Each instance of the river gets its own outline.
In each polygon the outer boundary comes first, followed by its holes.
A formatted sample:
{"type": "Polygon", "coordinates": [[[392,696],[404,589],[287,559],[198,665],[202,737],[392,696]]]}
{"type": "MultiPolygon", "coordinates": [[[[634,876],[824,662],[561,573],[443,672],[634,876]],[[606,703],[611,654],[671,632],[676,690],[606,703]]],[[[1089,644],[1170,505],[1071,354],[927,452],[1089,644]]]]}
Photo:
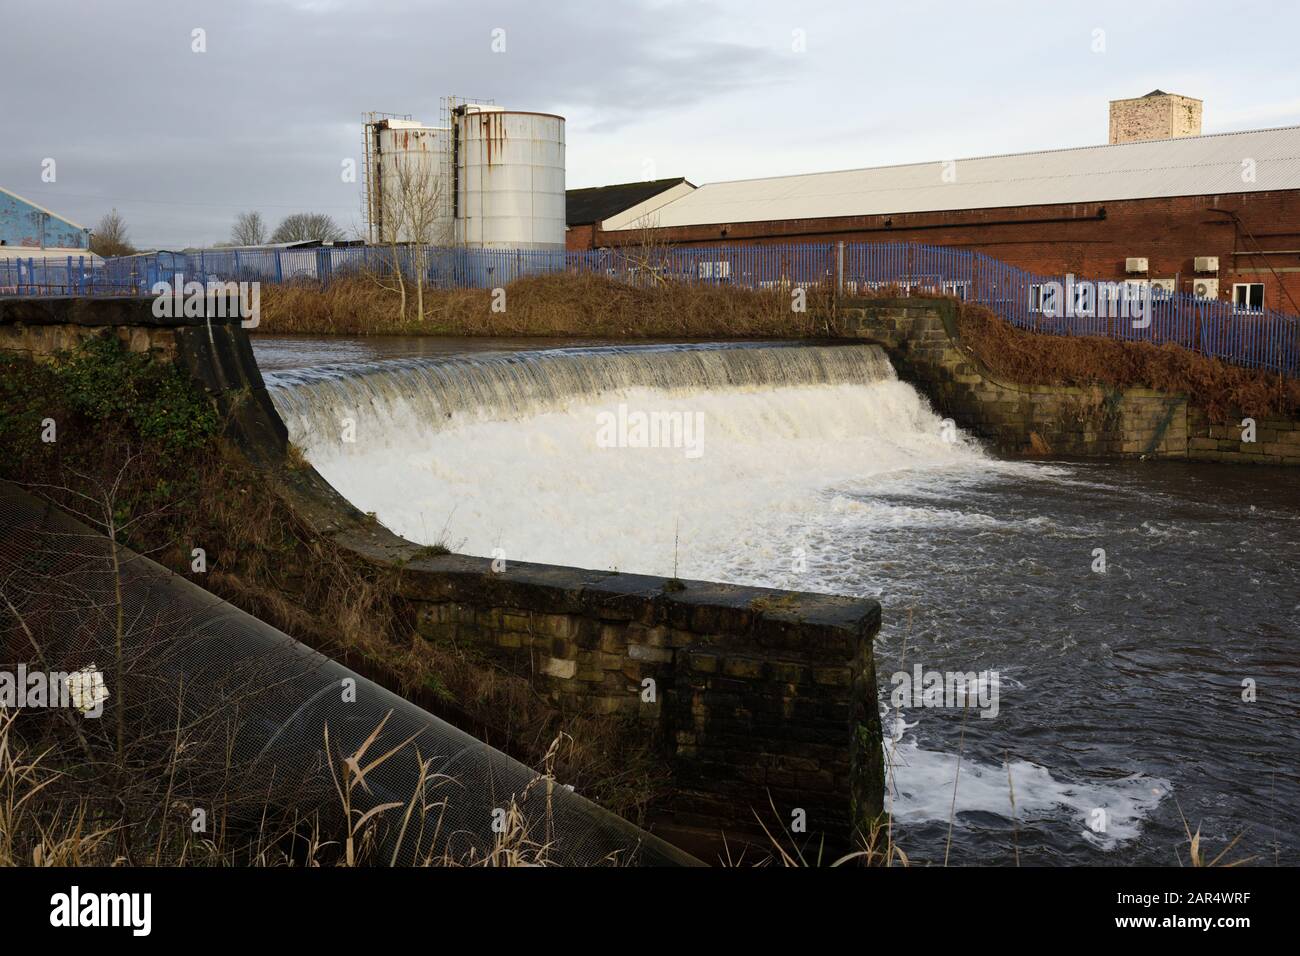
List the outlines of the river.
{"type": "Polygon", "coordinates": [[[632,571],[874,597],[885,607],[876,647],[897,842],[916,861],[993,864],[1169,864],[1187,859],[1184,820],[1213,852],[1242,833],[1230,857],[1290,865],[1300,862],[1300,653],[1300,475],[1289,469],[1170,462],[1004,461],[948,427],[872,346],[600,347],[599,343],[417,339],[329,340],[254,340],[274,401],[309,460],[352,502],[407,537],[476,554],[632,571]],[[974,673],[983,707],[939,706],[902,692],[919,664],[922,671],[974,673]],[[616,425],[641,411],[680,426],[671,447],[641,447],[616,425]],[[355,443],[339,440],[340,419],[355,421],[355,443]]]}

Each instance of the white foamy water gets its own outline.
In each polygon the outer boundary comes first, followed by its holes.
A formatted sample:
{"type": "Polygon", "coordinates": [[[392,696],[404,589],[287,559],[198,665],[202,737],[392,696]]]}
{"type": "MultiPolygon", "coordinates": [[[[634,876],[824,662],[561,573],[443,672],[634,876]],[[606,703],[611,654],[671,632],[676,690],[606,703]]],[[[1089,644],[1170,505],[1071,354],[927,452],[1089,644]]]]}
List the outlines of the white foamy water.
{"type": "MultiPolygon", "coordinates": [[[[326,450],[317,444],[309,454],[314,465],[350,500],[400,534],[425,543],[444,537],[459,550],[483,556],[503,547],[508,558],[651,573],[680,575],[734,579],[733,569],[756,556],[791,554],[829,511],[833,524],[917,526],[958,521],[997,523],[994,517],[957,515],[943,508],[890,508],[846,497],[878,475],[900,470],[954,472],[979,468],[985,459],[972,445],[943,441],[939,420],[909,386],[895,380],[865,385],[828,385],[759,390],[750,388],[678,397],[649,389],[627,389],[604,401],[584,401],[522,420],[480,421],[461,413],[436,430],[420,427],[403,406],[393,409],[397,431],[326,450]],[[700,426],[698,457],[689,457],[685,448],[599,447],[601,414],[617,415],[619,405],[649,413],[695,417],[700,426]]],[[[854,542],[825,542],[819,560],[830,560],[854,542]]]]}
{"type": "Polygon", "coordinates": [[[1077,835],[1102,850],[1112,849],[1139,836],[1141,823],[1169,792],[1169,782],[1136,773],[1102,783],[1071,783],[1054,776],[1048,768],[1022,759],[996,764],[920,747],[911,736],[895,745],[887,742],[885,750],[890,780],[885,804],[896,822],[904,825],[952,819],[960,827],[964,813],[987,813],[1014,820],[1024,827],[1064,811],[1077,828],[1077,835]]]}
{"type": "MultiPolygon", "coordinates": [[[[986,535],[993,541],[1053,531],[1050,518],[950,505],[956,492],[1003,479],[1069,483],[1067,469],[997,461],[962,433],[949,430],[915,389],[897,379],[884,355],[872,346],[612,349],[333,369],[267,376],[276,405],[310,462],[351,502],[406,538],[485,556],[501,548],[509,559],[881,597],[879,569],[898,554],[876,552],[878,538],[913,535],[919,547],[936,533],[986,535]],[[601,424],[637,412],[696,425],[692,447],[609,447],[601,424]]],[[[1077,784],[1028,759],[1012,759],[1010,786],[1006,765],[967,755],[961,766],[955,816],[980,811],[1011,819],[1010,787],[1014,786],[1018,821],[1067,817],[1089,842],[1105,850],[1131,838],[1169,788],[1168,782],[1136,774],[1077,784]],[[1088,822],[1099,807],[1108,814],[1105,833],[1094,832],[1088,822]]],[[[950,819],[957,754],[926,749],[906,735],[895,748],[890,807],[902,824],[950,819]]],[[[1016,684],[1002,687],[1004,696],[1026,693],[1016,684]]],[[[910,728],[931,718],[914,711],[910,728]]]]}

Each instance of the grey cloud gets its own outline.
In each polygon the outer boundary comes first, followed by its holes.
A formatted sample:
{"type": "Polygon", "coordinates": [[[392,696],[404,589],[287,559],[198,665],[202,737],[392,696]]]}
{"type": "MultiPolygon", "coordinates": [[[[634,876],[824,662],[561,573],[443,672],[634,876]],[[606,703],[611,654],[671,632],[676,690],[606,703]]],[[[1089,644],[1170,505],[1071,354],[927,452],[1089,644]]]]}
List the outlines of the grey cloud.
{"type": "Polygon", "coordinates": [[[370,2],[174,2],[50,0],[7,7],[0,56],[8,76],[29,78],[28,95],[0,97],[0,121],[12,134],[0,138],[0,184],[90,225],[112,205],[124,212],[136,243],[174,245],[223,239],[237,210],[258,207],[272,222],[297,208],[329,212],[347,227],[358,220],[359,187],[339,181],[340,162],[359,153],[361,112],[372,109],[406,112],[434,122],[443,93],[484,96],[517,108],[553,111],[581,108],[590,133],[614,131],[654,115],[718,97],[733,90],[778,81],[792,69],[787,54],[728,40],[726,20],[708,4],[502,2],[489,5],[382,0],[370,2]],[[47,156],[58,160],[58,182],[40,182],[40,163],[47,156]],[[207,53],[191,52],[191,30],[206,30],[207,53]],[[490,51],[491,30],[505,29],[506,53],[490,51]]]}

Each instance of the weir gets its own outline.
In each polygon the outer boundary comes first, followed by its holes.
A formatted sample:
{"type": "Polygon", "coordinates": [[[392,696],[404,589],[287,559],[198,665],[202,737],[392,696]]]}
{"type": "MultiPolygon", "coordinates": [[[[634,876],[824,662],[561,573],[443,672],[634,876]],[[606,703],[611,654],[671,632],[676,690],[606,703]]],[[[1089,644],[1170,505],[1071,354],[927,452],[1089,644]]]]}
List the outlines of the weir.
{"type": "Polygon", "coordinates": [[[234,321],[154,317],[150,300],[53,300],[0,302],[0,344],[38,357],[98,335],[115,335],[129,347],[178,364],[209,394],[223,415],[228,440],[326,546],[395,573],[394,599],[405,604],[424,638],[465,648],[530,681],[537,692],[565,713],[608,717],[663,758],[668,774],[649,814],[654,830],[684,845],[715,848],[719,837],[765,841],[757,817],[779,830],[798,812],[810,841],[847,848],[876,821],[883,808],[884,767],[872,640],[880,629],[880,606],[875,600],[565,565],[440,553],[397,535],[358,508],[312,466],[292,454],[277,402],[314,463],[320,451],[342,442],[337,415],[341,395],[355,405],[360,439],[383,433],[369,427],[393,415],[445,425],[450,417],[519,416],[519,408],[541,409],[584,390],[595,396],[667,382],[670,387],[763,395],[782,374],[786,391],[818,380],[818,389],[874,374],[880,386],[897,385],[880,350],[869,346],[701,346],[590,350],[523,361],[517,356],[482,356],[438,368],[420,363],[357,375],[347,369],[318,374],[291,408],[289,375],[264,382],[245,331],[234,321]],[[419,376],[432,385],[413,394],[408,384],[419,376]]]}
{"type": "Polygon", "coordinates": [[[268,374],[268,390],[296,446],[347,500],[413,541],[482,556],[744,583],[808,587],[819,575],[781,579],[753,572],[765,552],[769,569],[799,544],[805,527],[817,521],[826,488],[916,467],[979,467],[983,453],[954,434],[945,442],[942,423],[912,387],[900,381],[879,345],[732,344],[547,350],[346,365],[268,374]]]}
{"type": "Polygon", "coordinates": [[[480,354],[437,359],[405,359],[375,363],[348,363],[316,368],[270,372],[264,375],[269,393],[294,442],[308,446],[322,440],[333,441],[346,414],[388,425],[399,417],[428,429],[441,429],[449,419],[522,419],[589,399],[637,388],[675,395],[739,388],[769,389],[813,385],[862,384],[896,377],[885,351],[876,345],[809,345],[801,343],[711,343],[707,344],[594,347],[480,354]]]}

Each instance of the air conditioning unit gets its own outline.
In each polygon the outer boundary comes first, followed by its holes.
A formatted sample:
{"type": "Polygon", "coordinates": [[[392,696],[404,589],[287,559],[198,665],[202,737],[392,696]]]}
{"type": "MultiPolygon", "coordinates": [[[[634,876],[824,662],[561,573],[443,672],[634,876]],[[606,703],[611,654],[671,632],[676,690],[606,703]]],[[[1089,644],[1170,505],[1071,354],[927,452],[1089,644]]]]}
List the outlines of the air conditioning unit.
{"type": "Polygon", "coordinates": [[[1194,258],[1194,270],[1197,272],[1212,272],[1217,273],[1219,270],[1219,258],[1216,256],[1199,256],[1194,258]]]}
{"type": "Polygon", "coordinates": [[[1194,295],[1204,298],[1217,298],[1219,293],[1219,280],[1216,278],[1197,278],[1193,280],[1193,291],[1194,295]]]}
{"type": "Polygon", "coordinates": [[[1150,283],[1153,294],[1172,295],[1176,292],[1176,280],[1173,278],[1152,278],[1150,283]]]}
{"type": "Polygon", "coordinates": [[[1130,257],[1126,259],[1126,272],[1131,274],[1134,273],[1140,273],[1148,271],[1149,264],[1147,257],[1130,257]]]}

